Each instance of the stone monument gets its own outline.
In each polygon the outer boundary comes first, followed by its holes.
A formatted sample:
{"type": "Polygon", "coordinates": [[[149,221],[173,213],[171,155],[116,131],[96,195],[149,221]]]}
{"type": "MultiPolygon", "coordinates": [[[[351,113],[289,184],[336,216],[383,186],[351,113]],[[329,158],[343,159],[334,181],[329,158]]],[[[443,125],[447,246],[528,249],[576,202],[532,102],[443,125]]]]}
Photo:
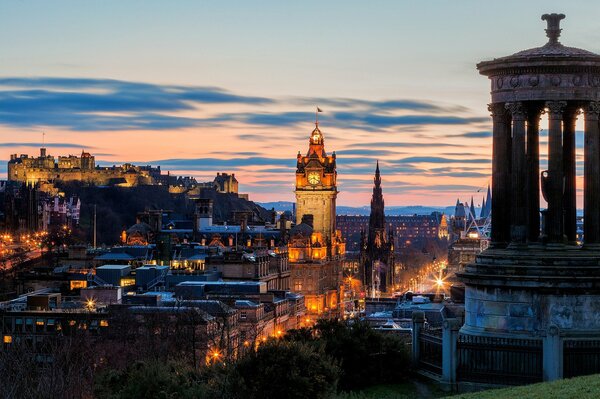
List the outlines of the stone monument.
{"type": "Polygon", "coordinates": [[[546,45],[477,64],[478,71],[490,79],[492,100],[489,106],[493,122],[492,203],[491,245],[458,275],[465,284],[465,322],[459,333],[464,337],[490,337],[543,343],[543,366],[544,380],[563,377],[563,351],[569,351],[567,341],[600,340],[600,55],[585,50],[565,46],[559,42],[563,14],[545,14],[547,41],[546,45]],[[583,178],[584,232],[582,243],[578,241],[576,225],[576,166],[575,125],[578,117],[584,120],[583,178]],[[547,115],[548,127],[547,170],[540,171],[540,120],[543,113],[547,115]],[[545,346],[556,336],[560,336],[559,344],[551,350],[545,346]],[[547,204],[540,217],[540,190],[547,204]]]}

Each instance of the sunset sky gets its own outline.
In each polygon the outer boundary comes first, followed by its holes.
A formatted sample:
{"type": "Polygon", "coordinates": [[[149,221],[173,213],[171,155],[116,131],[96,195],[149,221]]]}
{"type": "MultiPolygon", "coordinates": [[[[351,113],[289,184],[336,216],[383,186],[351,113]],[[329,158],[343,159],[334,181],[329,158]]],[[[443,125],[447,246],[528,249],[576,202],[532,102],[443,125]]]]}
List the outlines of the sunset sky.
{"type": "MultiPolygon", "coordinates": [[[[205,182],[217,172],[236,172],[241,190],[257,201],[292,200],[296,153],[306,151],[317,105],[325,111],[319,116],[327,150],[338,154],[339,205],[368,205],[376,159],[380,159],[386,205],[451,205],[459,197],[466,200],[490,183],[491,124],[486,105],[489,101],[489,82],[475,70],[475,63],[546,43],[541,13],[564,12],[562,43],[600,53],[600,2],[596,1],[302,1],[22,1],[0,1],[0,159],[7,160],[11,153],[38,154],[43,132],[50,155],[77,154],[83,149],[94,154],[100,164],[134,163],[159,165],[175,174],[191,175],[205,182]]],[[[6,162],[1,161],[0,173],[6,174],[6,162]]]]}

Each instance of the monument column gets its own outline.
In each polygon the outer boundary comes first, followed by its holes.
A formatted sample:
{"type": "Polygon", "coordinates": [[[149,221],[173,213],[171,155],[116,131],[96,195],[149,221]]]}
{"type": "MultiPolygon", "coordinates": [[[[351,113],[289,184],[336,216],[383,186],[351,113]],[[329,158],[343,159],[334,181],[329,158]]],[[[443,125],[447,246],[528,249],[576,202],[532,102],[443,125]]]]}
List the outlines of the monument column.
{"type": "Polygon", "coordinates": [[[522,102],[513,102],[504,104],[506,108],[512,116],[512,132],[511,161],[512,165],[511,178],[512,207],[510,217],[510,232],[511,244],[524,244],[527,237],[527,208],[526,185],[527,174],[526,163],[526,149],[525,145],[526,127],[526,114],[522,102]]]}
{"type": "Polygon", "coordinates": [[[584,133],[584,241],[586,245],[600,246],[600,163],[598,159],[600,152],[600,129],[599,124],[600,102],[590,102],[584,109],[584,118],[585,122],[584,133]]]}
{"type": "Polygon", "coordinates": [[[492,169],[492,218],[494,221],[491,227],[491,242],[492,246],[501,247],[507,244],[510,238],[510,199],[511,143],[510,120],[503,103],[488,104],[488,109],[491,113],[493,121],[493,146],[492,169]]]}
{"type": "Polygon", "coordinates": [[[567,240],[570,244],[576,244],[577,239],[576,234],[576,220],[577,216],[576,211],[576,150],[575,135],[578,110],[574,108],[566,110],[563,116],[563,146],[564,194],[564,229],[567,240]]]}
{"type": "Polygon", "coordinates": [[[532,105],[528,105],[527,116],[527,148],[526,152],[527,156],[527,216],[528,242],[537,242],[540,234],[540,203],[539,192],[540,188],[539,183],[539,131],[540,115],[541,111],[539,106],[532,105]]]}
{"type": "Polygon", "coordinates": [[[546,228],[547,238],[549,243],[563,243],[564,239],[563,207],[564,177],[562,139],[562,132],[561,125],[563,112],[566,105],[566,101],[549,101],[545,103],[548,110],[549,126],[548,149],[548,183],[546,188],[546,192],[548,204],[548,214],[546,224],[546,228]]]}

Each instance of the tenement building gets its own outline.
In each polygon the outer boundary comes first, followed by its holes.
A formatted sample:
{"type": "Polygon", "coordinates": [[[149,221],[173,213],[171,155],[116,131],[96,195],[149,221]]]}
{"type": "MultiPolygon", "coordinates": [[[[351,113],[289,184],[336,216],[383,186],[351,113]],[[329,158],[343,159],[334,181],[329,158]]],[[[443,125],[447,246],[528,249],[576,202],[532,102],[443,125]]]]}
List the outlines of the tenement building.
{"type": "Polygon", "coordinates": [[[600,55],[584,50],[565,46],[559,42],[561,14],[545,14],[547,43],[543,46],[477,64],[478,71],[491,81],[491,103],[489,107],[493,120],[492,207],[491,245],[458,275],[465,284],[465,321],[460,331],[458,375],[471,377],[494,374],[497,380],[508,375],[515,382],[549,380],[576,375],[600,372],[600,160],[600,55]],[[576,153],[575,127],[578,117],[584,121],[583,176],[584,233],[582,244],[576,238],[576,176],[578,157],[576,153]],[[547,170],[540,171],[540,140],[541,129],[548,131],[547,170]],[[543,211],[540,235],[540,190],[548,206],[543,211]],[[542,113],[547,117],[547,125],[540,125],[542,113]]]}
{"type": "Polygon", "coordinates": [[[309,318],[340,316],[342,309],[340,302],[342,296],[342,262],[345,251],[345,244],[340,233],[336,228],[336,209],[337,187],[336,154],[326,155],[323,135],[317,123],[309,138],[309,148],[305,157],[298,152],[296,176],[296,226],[291,229],[288,247],[292,284],[292,290],[304,294],[309,318]]]}

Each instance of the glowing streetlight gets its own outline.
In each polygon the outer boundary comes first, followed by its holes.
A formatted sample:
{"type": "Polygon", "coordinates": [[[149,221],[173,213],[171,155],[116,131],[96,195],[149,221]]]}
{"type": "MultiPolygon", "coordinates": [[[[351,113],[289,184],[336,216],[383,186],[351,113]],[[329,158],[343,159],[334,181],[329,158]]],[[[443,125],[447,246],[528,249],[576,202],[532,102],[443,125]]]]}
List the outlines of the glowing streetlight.
{"type": "Polygon", "coordinates": [[[93,298],[89,298],[86,302],[86,308],[90,311],[94,310],[96,303],[96,302],[93,298]]]}

